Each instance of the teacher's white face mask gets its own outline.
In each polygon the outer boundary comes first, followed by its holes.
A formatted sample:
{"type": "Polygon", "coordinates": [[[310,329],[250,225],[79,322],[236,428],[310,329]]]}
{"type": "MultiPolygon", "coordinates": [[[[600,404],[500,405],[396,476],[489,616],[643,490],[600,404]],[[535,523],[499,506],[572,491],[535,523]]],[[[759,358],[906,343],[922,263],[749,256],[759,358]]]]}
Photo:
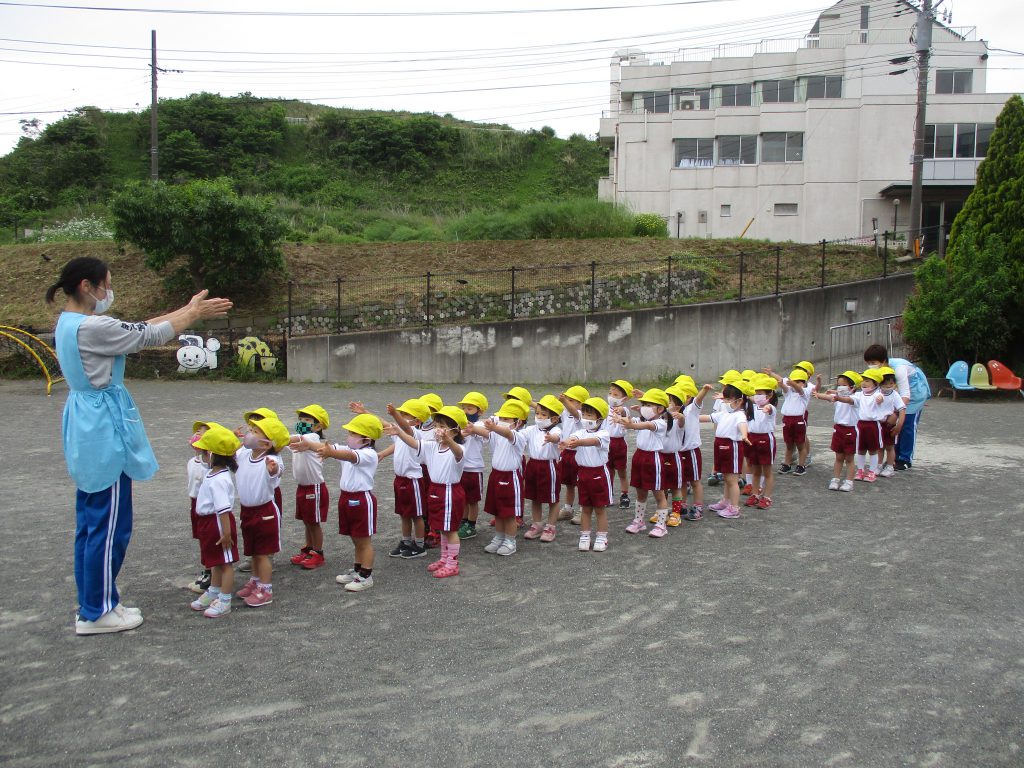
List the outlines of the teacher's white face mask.
{"type": "Polygon", "coordinates": [[[113,289],[109,288],[105,289],[106,294],[104,299],[97,299],[94,294],[91,294],[96,302],[94,309],[94,312],[98,314],[103,314],[110,308],[114,300],[114,294],[113,289]]]}

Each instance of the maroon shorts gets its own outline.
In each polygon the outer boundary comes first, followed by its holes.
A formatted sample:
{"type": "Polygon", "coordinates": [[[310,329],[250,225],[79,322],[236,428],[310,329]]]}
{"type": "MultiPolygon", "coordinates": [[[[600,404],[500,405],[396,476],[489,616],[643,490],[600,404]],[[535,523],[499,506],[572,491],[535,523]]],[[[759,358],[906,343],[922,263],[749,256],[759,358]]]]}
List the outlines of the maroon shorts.
{"type": "Polygon", "coordinates": [[[283,510],[283,499],[282,492],[279,486],[274,489],[274,500],[277,506],[278,510],[283,510]]]}
{"type": "Polygon", "coordinates": [[[268,502],[262,505],[254,507],[241,506],[240,524],[243,542],[243,551],[246,556],[261,555],[272,555],[281,550],[281,521],[280,510],[274,502],[268,502]]]}
{"type": "Polygon", "coordinates": [[[307,524],[319,524],[325,522],[328,516],[329,508],[329,492],[325,482],[318,485],[297,485],[296,490],[296,509],[295,518],[307,524]]]}
{"type": "Polygon", "coordinates": [[[678,452],[673,452],[667,453],[659,452],[658,455],[661,461],[661,466],[663,487],[667,489],[672,489],[679,488],[683,482],[681,480],[683,472],[682,461],[678,452]]]}
{"type": "Polygon", "coordinates": [[[616,470],[625,470],[627,466],[627,444],[624,437],[611,437],[610,439],[607,465],[609,469],[616,470]]]}
{"type": "Polygon", "coordinates": [[[431,480],[428,467],[424,464],[420,464],[422,470],[425,487],[431,485],[431,480]]]}
{"type": "Polygon", "coordinates": [[[353,538],[367,538],[373,536],[377,530],[377,499],[371,491],[353,492],[340,491],[338,503],[338,524],[339,534],[349,536],[353,538]]]}
{"type": "Polygon", "coordinates": [[[426,491],[427,485],[423,478],[409,478],[401,476],[396,476],[393,483],[394,495],[394,512],[403,518],[423,518],[426,514],[426,491]]]}
{"type": "Polygon", "coordinates": [[[431,483],[428,488],[427,495],[428,525],[431,530],[449,532],[458,530],[462,520],[465,508],[464,492],[460,484],[447,484],[431,483]]]}
{"type": "Polygon", "coordinates": [[[896,439],[892,433],[893,424],[889,424],[888,421],[881,422],[882,430],[882,443],[883,447],[891,447],[895,445],[896,439]]]}
{"type": "Polygon", "coordinates": [[[481,502],[482,497],[482,483],[483,471],[470,471],[464,470],[460,480],[460,484],[464,491],[465,503],[470,504],[481,502]]]}
{"type": "Polygon", "coordinates": [[[784,443],[788,446],[798,446],[806,442],[806,416],[783,416],[783,437],[784,443]]]}
{"type": "Polygon", "coordinates": [[[196,512],[196,498],[190,497],[190,517],[192,536],[193,539],[199,539],[198,530],[198,516],[196,512]]]}
{"type": "Polygon", "coordinates": [[[748,436],[752,444],[744,447],[744,457],[750,466],[770,466],[775,463],[776,445],[774,433],[760,433],[750,432],[748,436]]]}
{"type": "Polygon", "coordinates": [[[610,505],[613,495],[611,473],[608,467],[604,465],[599,467],[590,467],[580,466],[578,478],[578,501],[581,507],[603,508],[610,505]]]}
{"type": "Polygon", "coordinates": [[[505,471],[492,469],[488,478],[486,494],[484,505],[484,512],[501,519],[505,519],[523,516],[523,479],[520,471],[505,471]]]}
{"type": "Polygon", "coordinates": [[[860,453],[869,453],[878,451],[883,445],[882,426],[880,422],[872,421],[858,421],[857,428],[857,451],[860,453]]]}
{"type": "Polygon", "coordinates": [[[635,488],[650,490],[662,490],[667,487],[663,481],[661,454],[643,449],[636,449],[632,457],[630,479],[630,485],[635,488]]]}
{"type": "Polygon", "coordinates": [[[726,438],[716,437],[714,441],[714,471],[726,474],[738,474],[742,472],[744,457],[745,444],[740,441],[736,441],[726,438]]]}
{"type": "Polygon", "coordinates": [[[857,445],[857,427],[835,424],[830,447],[833,452],[840,455],[852,455],[856,453],[857,445]]]}
{"type": "Polygon", "coordinates": [[[567,449],[562,451],[560,460],[561,466],[561,485],[568,487],[575,487],[577,483],[578,466],[576,460],[576,451],[567,449]]]}
{"type": "Polygon", "coordinates": [[[524,498],[536,502],[544,504],[553,504],[558,502],[559,498],[561,481],[560,474],[560,464],[557,460],[531,459],[527,463],[523,480],[524,498]]]}
{"type": "Polygon", "coordinates": [[[683,474],[680,482],[687,483],[700,482],[702,474],[702,457],[701,450],[699,447],[693,449],[680,451],[683,469],[683,474]]]}
{"type": "Polygon", "coordinates": [[[220,522],[220,514],[198,516],[197,526],[198,538],[200,545],[201,563],[206,568],[234,563],[239,559],[237,544],[237,535],[236,522],[233,514],[229,514],[230,524],[231,546],[225,548],[217,543],[223,534],[220,522]]]}

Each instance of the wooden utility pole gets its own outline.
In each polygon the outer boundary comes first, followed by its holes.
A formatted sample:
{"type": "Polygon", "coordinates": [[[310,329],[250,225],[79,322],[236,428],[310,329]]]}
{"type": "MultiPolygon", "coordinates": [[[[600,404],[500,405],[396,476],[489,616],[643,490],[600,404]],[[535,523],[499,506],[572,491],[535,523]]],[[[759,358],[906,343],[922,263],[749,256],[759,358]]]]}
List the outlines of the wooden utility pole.
{"type": "Polygon", "coordinates": [[[150,138],[151,143],[150,154],[150,175],[152,181],[157,181],[159,177],[158,142],[157,101],[157,63],[156,30],[151,30],[151,105],[150,138]]]}
{"type": "Polygon", "coordinates": [[[919,13],[916,30],[916,42],[918,62],[918,74],[917,107],[912,168],[912,181],[910,207],[908,246],[912,247],[915,255],[921,253],[920,243],[922,218],[923,194],[922,190],[928,77],[932,31],[932,0],[923,0],[919,13]]]}

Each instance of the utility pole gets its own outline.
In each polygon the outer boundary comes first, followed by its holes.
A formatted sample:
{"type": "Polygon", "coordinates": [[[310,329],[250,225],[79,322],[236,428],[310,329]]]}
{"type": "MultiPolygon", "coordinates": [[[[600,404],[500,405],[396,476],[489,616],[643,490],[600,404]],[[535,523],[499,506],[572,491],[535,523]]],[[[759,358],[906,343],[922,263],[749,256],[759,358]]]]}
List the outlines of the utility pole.
{"type": "Polygon", "coordinates": [[[150,154],[150,171],[151,181],[157,181],[159,177],[158,144],[157,99],[157,63],[156,30],[151,30],[151,105],[150,138],[151,143],[150,154]]]}
{"type": "Polygon", "coordinates": [[[912,183],[911,192],[908,243],[914,250],[915,256],[921,253],[920,246],[923,196],[922,191],[928,75],[932,34],[932,0],[923,0],[919,12],[916,30],[916,44],[918,63],[917,107],[912,168],[912,183]]]}

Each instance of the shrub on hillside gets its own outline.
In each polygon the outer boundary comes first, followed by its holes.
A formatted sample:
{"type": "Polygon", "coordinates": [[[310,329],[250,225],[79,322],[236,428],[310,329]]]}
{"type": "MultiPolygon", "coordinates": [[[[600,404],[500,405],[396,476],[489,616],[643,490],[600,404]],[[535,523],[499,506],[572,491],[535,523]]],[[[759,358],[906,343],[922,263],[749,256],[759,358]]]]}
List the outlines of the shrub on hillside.
{"type": "Polygon", "coordinates": [[[557,202],[536,203],[514,211],[493,214],[473,213],[463,217],[448,226],[447,239],[466,240],[496,240],[623,237],[631,236],[633,229],[633,218],[628,212],[609,203],[587,199],[577,199],[557,202]]]}
{"type": "Polygon", "coordinates": [[[668,238],[668,229],[666,221],[660,215],[652,213],[637,213],[633,220],[633,235],[640,237],[653,237],[668,238]]]}

